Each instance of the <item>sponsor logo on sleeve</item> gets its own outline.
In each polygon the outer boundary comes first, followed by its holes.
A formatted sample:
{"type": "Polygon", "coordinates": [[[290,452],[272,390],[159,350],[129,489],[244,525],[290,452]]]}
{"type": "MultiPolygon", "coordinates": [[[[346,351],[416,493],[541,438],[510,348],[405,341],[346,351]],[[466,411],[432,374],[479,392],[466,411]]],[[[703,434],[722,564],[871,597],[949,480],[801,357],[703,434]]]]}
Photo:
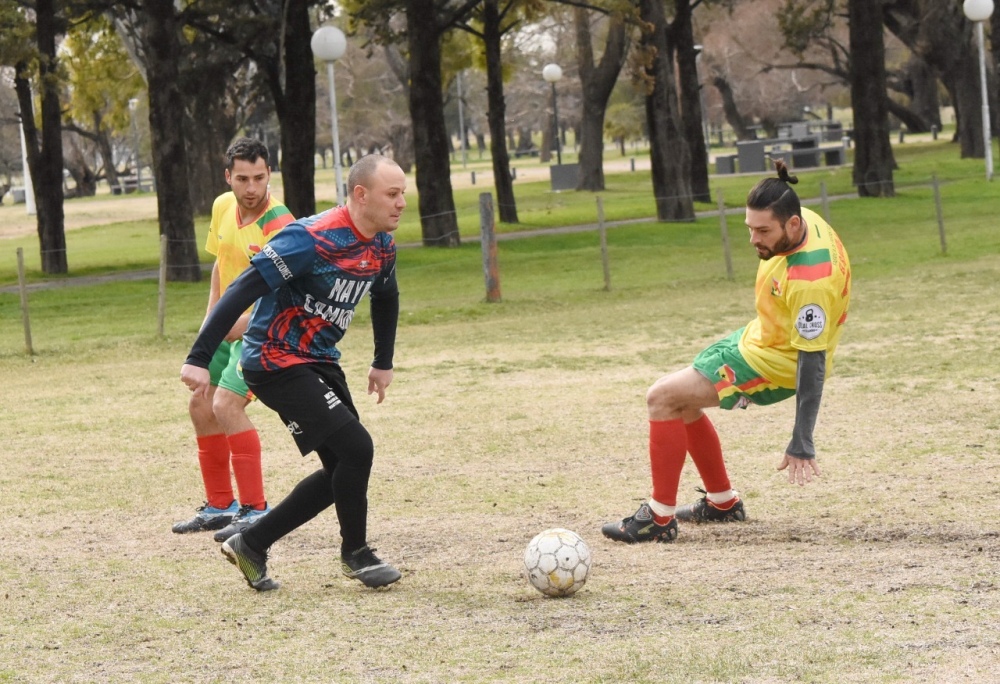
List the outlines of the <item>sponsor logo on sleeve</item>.
{"type": "Polygon", "coordinates": [[[810,304],[802,307],[799,312],[796,320],[795,327],[801,337],[807,340],[813,340],[820,336],[824,331],[826,324],[826,315],[824,311],[820,306],[814,304],[810,304]]]}

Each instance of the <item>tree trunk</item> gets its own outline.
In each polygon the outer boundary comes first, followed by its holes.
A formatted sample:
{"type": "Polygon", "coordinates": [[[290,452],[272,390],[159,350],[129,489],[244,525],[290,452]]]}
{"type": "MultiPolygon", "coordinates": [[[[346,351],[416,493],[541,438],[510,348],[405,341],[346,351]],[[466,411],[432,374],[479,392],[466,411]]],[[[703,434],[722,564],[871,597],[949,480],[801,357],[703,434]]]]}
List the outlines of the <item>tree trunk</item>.
{"type": "Polygon", "coordinates": [[[724,77],[717,75],[712,80],[713,84],[719,92],[723,103],[723,109],[726,120],[734,130],[737,140],[744,141],[754,139],[754,134],[747,123],[745,118],[741,115],[736,104],[732,88],[724,77]]]}
{"type": "Polygon", "coordinates": [[[886,94],[885,52],[881,9],[869,0],[849,0],[848,6],[851,55],[851,93],[855,146],[853,178],[860,197],[894,197],[893,170],[895,164],[889,138],[888,104],[886,94]]]}
{"type": "Polygon", "coordinates": [[[483,30],[487,75],[488,120],[495,190],[497,194],[497,204],[500,221],[506,223],[519,223],[505,133],[506,108],[503,87],[501,44],[501,22],[497,0],[485,0],[483,10],[483,30]]]}
{"type": "Polygon", "coordinates": [[[929,65],[922,59],[914,54],[906,65],[906,74],[907,86],[911,100],[909,109],[917,114],[928,126],[927,131],[932,124],[940,131],[941,127],[940,110],[940,103],[938,93],[938,79],[929,65]]]}
{"type": "Polygon", "coordinates": [[[699,77],[692,22],[692,8],[689,0],[675,0],[675,15],[668,35],[677,53],[679,92],[683,134],[690,146],[690,180],[692,192],[695,201],[710,202],[708,146],[704,133],[704,113],[701,106],[701,85],[699,77]]]}
{"type": "Polygon", "coordinates": [[[652,83],[651,89],[646,98],[646,111],[650,142],[650,151],[653,187],[658,219],[662,221],[694,220],[694,213],[688,173],[690,166],[688,147],[680,129],[680,117],[673,76],[674,66],[666,38],[666,24],[662,0],[640,0],[640,15],[650,28],[643,36],[643,45],[650,52],[651,60],[645,70],[652,83]]]}
{"type": "Polygon", "coordinates": [[[34,190],[42,272],[48,274],[63,274],[68,272],[63,205],[63,164],[61,115],[57,71],[56,38],[57,31],[55,9],[52,0],[39,0],[36,7],[36,43],[39,53],[39,73],[42,127],[40,133],[35,126],[31,86],[26,72],[27,64],[21,62],[16,70],[15,83],[24,130],[29,172],[34,190]]]}
{"type": "MultiPolygon", "coordinates": [[[[198,150],[197,154],[189,156],[188,189],[194,215],[210,215],[216,197],[229,189],[224,178],[225,152],[237,131],[236,110],[225,96],[227,83],[231,78],[231,68],[221,69],[217,66],[202,68],[195,62],[192,75],[198,84],[192,83],[190,78],[184,80],[187,118],[185,128],[189,149],[198,150]],[[195,93],[190,92],[193,87],[198,87],[195,93]]],[[[273,169],[279,161],[272,157],[269,162],[273,169]]]]}
{"type": "Polygon", "coordinates": [[[946,2],[939,0],[882,0],[881,12],[884,25],[920,58],[939,74],[942,82],[949,93],[955,108],[958,127],[956,138],[960,144],[962,158],[983,157],[985,153],[982,137],[982,119],[977,45],[973,37],[973,24],[965,18],[958,1],[946,2]]]}
{"type": "Polygon", "coordinates": [[[625,60],[628,46],[628,40],[623,16],[619,14],[611,15],[603,54],[599,63],[595,66],[590,27],[590,12],[577,6],[574,10],[578,62],[582,91],[582,108],[580,132],[579,167],[577,190],[599,191],[605,189],[603,169],[604,125],[607,104],[625,60]]]}
{"type": "Polygon", "coordinates": [[[143,0],[141,16],[143,41],[147,51],[147,76],[149,99],[149,117],[154,174],[157,182],[157,202],[161,235],[167,237],[167,280],[172,281],[197,282],[202,278],[187,180],[187,141],[183,130],[184,108],[179,86],[180,30],[173,4],[159,0],[143,0]]]}
{"type": "MultiPolygon", "coordinates": [[[[309,38],[312,34],[308,0],[287,0],[281,30],[275,40],[275,48],[284,50],[280,57],[269,69],[269,84],[273,93],[276,113],[279,121],[281,142],[280,159],[284,203],[294,217],[303,217],[315,214],[315,167],[314,148],[316,124],[316,72],[309,38]]],[[[273,158],[272,163],[276,164],[280,161],[273,158]]]]}
{"type": "Polygon", "coordinates": [[[441,30],[434,21],[438,11],[433,0],[413,0],[407,4],[406,16],[409,42],[411,79],[409,105],[411,119],[414,123],[414,151],[416,166],[416,181],[423,242],[425,246],[451,247],[460,245],[459,232],[450,176],[449,145],[442,98],[441,59],[441,30]]]}

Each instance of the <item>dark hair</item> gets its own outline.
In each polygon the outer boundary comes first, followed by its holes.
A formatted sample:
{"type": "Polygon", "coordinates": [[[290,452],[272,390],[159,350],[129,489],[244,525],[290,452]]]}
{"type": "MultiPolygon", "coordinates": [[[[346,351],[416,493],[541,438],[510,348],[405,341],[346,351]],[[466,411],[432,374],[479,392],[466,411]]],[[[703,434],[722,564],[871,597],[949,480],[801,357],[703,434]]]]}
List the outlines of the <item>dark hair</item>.
{"type": "Polygon", "coordinates": [[[234,163],[237,159],[254,163],[260,158],[264,160],[265,164],[269,169],[269,152],[267,147],[260,141],[256,139],[247,137],[240,137],[233,142],[226,151],[226,168],[231,171],[234,167],[234,163]]]}
{"type": "Polygon", "coordinates": [[[347,181],[347,195],[352,197],[354,189],[358,184],[366,187],[375,171],[378,166],[383,163],[395,163],[392,159],[377,153],[372,153],[361,157],[354,162],[350,168],[347,181]]]}
{"type": "Polygon", "coordinates": [[[783,223],[793,216],[801,216],[801,206],[799,198],[791,186],[798,183],[798,178],[789,174],[787,166],[784,161],[777,158],[774,162],[778,176],[762,179],[748,193],[746,204],[748,208],[756,210],[771,210],[778,221],[783,223]]]}

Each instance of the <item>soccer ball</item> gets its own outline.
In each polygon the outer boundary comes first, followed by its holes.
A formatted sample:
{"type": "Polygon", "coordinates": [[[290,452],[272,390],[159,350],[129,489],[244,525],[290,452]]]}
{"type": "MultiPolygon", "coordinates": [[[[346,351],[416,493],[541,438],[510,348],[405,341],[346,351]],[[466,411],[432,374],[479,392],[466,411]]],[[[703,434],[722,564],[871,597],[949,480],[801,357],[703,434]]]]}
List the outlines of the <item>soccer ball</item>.
{"type": "Polygon", "coordinates": [[[559,597],[569,596],[579,590],[587,580],[591,564],[591,553],[589,548],[580,536],[569,530],[561,528],[554,528],[542,532],[533,538],[527,546],[524,556],[524,573],[529,583],[537,590],[548,596],[559,597]]]}

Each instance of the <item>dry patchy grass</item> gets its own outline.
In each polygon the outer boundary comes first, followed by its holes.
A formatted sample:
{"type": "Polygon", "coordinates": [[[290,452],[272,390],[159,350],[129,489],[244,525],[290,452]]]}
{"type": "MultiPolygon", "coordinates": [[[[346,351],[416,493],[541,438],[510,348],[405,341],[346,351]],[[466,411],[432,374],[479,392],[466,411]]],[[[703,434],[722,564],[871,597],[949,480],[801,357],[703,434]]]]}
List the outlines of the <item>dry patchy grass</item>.
{"type": "MultiPolygon", "coordinates": [[[[371,541],[405,576],[391,591],[372,592],[340,576],[336,556],[339,539],[332,510],[275,545],[270,566],[283,588],[265,596],[250,590],[207,535],[172,535],[168,528],[201,500],[184,388],[174,379],[189,339],[80,348],[78,358],[0,359],[4,382],[0,557],[0,682],[231,682],[235,681],[442,682],[982,682],[1000,677],[997,497],[1000,373],[993,361],[1000,332],[995,305],[1000,257],[967,263],[938,262],[916,277],[857,282],[855,305],[816,432],[824,476],[810,488],[789,487],[774,469],[793,417],[791,404],[737,413],[713,412],[736,484],[746,499],[750,520],[738,526],[684,526],[676,544],[632,547],[612,544],[598,534],[601,523],[631,513],[649,490],[643,391],[659,374],[686,364],[699,348],[746,321],[750,292],[725,283],[668,299],[640,291],[530,307],[526,317],[512,300],[473,320],[406,325],[401,329],[396,380],[387,403],[378,407],[361,392],[370,336],[360,326],[347,337],[346,368],[377,449],[371,492],[371,541]],[[591,544],[595,561],[589,584],[570,600],[545,599],[520,578],[520,556],[529,538],[552,525],[573,528],[591,544]],[[747,307],[715,306],[739,296],[747,307]]],[[[268,494],[275,501],[318,464],[314,457],[299,458],[278,420],[263,406],[250,409],[262,433],[268,494]]],[[[694,469],[685,472],[682,492],[694,495],[694,469]]]]}

